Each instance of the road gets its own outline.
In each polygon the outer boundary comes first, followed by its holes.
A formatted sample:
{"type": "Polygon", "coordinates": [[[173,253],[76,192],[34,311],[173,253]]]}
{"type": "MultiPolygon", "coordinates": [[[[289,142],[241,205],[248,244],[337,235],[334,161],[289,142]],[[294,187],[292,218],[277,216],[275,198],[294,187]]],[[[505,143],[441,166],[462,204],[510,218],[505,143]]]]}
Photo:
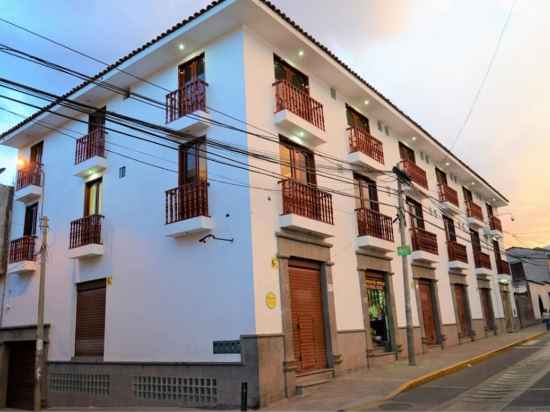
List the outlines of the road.
{"type": "Polygon", "coordinates": [[[369,410],[374,411],[535,411],[550,411],[550,333],[540,338],[515,347],[486,361],[404,393],[369,410]]]}

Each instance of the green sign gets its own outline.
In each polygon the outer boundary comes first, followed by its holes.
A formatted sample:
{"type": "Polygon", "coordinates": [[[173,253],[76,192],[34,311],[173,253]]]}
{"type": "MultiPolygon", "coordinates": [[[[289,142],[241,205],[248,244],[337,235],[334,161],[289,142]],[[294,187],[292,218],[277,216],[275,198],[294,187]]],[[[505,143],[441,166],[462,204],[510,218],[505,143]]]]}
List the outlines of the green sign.
{"type": "Polygon", "coordinates": [[[397,252],[398,256],[406,256],[411,255],[412,251],[411,252],[411,247],[408,245],[402,245],[404,246],[400,246],[397,248],[397,252]]]}

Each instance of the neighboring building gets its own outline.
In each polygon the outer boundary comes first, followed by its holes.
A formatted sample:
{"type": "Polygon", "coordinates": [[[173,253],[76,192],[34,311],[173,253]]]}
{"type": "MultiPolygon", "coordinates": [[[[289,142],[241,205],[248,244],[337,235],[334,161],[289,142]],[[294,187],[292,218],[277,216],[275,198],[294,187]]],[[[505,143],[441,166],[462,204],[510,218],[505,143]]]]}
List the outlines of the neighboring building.
{"type": "Polygon", "coordinates": [[[0,328],[2,325],[2,321],[3,313],[2,309],[6,291],[5,284],[9,248],[10,232],[10,219],[13,206],[13,187],[0,184],[0,328]]]}
{"type": "MultiPolygon", "coordinates": [[[[12,229],[8,306],[0,336],[0,362],[18,355],[9,368],[32,359],[33,349],[23,342],[34,339],[36,316],[37,262],[34,256],[41,246],[36,227],[41,201],[51,226],[46,273],[46,321],[48,325],[48,403],[53,406],[84,405],[139,405],[236,406],[240,403],[241,382],[248,383],[249,406],[263,405],[293,394],[313,383],[369,365],[373,374],[379,361],[406,355],[402,265],[396,254],[397,240],[395,178],[382,173],[399,164],[415,181],[407,192],[407,243],[413,245],[410,261],[414,332],[417,352],[463,343],[511,329],[515,307],[504,282],[509,278],[509,268],[499,249],[502,229],[497,209],[508,204],[505,197],[275,7],[263,0],[220,0],[104,70],[98,77],[127,91],[123,96],[87,82],[66,94],[71,99],[93,105],[99,110],[70,121],[51,112],[74,116],[75,112],[54,104],[6,132],[1,143],[17,148],[30,165],[18,173],[12,229]],[[134,123],[131,130],[113,122],[115,112],[171,128],[154,130],[155,138],[134,123]],[[166,111],[136,101],[134,93],[166,101],[166,111]],[[67,134],[68,130],[81,132],[76,144],[67,134]],[[178,137],[169,130],[186,132],[178,137]]],[[[20,367],[1,389],[8,392],[33,371],[20,367]]],[[[7,403],[18,404],[17,393],[7,403]]]]}
{"type": "Polygon", "coordinates": [[[521,324],[522,327],[528,326],[541,321],[542,317],[541,313],[545,310],[550,310],[550,249],[546,248],[536,248],[532,249],[520,247],[507,248],[507,254],[511,269],[513,281],[515,298],[521,324]]]}

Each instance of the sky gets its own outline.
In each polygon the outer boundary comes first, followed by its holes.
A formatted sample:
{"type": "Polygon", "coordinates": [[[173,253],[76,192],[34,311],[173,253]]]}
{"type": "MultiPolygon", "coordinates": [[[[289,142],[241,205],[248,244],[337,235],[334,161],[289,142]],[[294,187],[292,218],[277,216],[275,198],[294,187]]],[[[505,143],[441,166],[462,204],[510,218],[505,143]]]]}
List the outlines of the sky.
{"type": "MultiPolygon", "coordinates": [[[[355,70],[458,155],[510,199],[510,206],[499,211],[506,233],[506,244],[530,247],[550,244],[550,173],[548,158],[550,150],[550,79],[550,0],[272,0],[272,2],[338,55],[355,70]],[[507,16],[513,6],[513,10],[487,79],[483,82],[507,16]]],[[[0,0],[0,16],[108,62],[112,62],[206,5],[211,0],[48,0],[0,0]]],[[[95,74],[102,66],[0,22],[0,43],[19,48],[89,74],[95,74]]],[[[61,95],[78,82],[59,73],[40,68],[0,53],[0,75],[61,95]]],[[[0,166],[9,168],[0,177],[0,183],[13,184],[15,153],[7,148],[0,148],[0,166]]],[[[20,121],[19,117],[0,110],[0,133],[20,121]]],[[[32,113],[27,107],[0,98],[0,107],[25,115],[32,113]]],[[[20,98],[17,94],[0,87],[0,94],[20,98]]]]}

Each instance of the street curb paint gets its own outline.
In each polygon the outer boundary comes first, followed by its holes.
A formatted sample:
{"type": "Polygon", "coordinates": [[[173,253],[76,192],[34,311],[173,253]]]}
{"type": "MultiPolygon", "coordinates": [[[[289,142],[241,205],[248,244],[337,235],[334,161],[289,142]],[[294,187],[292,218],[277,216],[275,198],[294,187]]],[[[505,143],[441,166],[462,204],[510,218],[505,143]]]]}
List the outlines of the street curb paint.
{"type": "Polygon", "coordinates": [[[444,368],[426,374],[402,384],[388,395],[381,400],[368,402],[363,404],[346,409],[349,411],[355,411],[362,410],[392,399],[401,393],[445,376],[459,371],[467,367],[484,361],[492,357],[513,347],[538,338],[547,333],[545,332],[541,332],[521,339],[501,347],[465,360],[456,363],[444,368]]]}

